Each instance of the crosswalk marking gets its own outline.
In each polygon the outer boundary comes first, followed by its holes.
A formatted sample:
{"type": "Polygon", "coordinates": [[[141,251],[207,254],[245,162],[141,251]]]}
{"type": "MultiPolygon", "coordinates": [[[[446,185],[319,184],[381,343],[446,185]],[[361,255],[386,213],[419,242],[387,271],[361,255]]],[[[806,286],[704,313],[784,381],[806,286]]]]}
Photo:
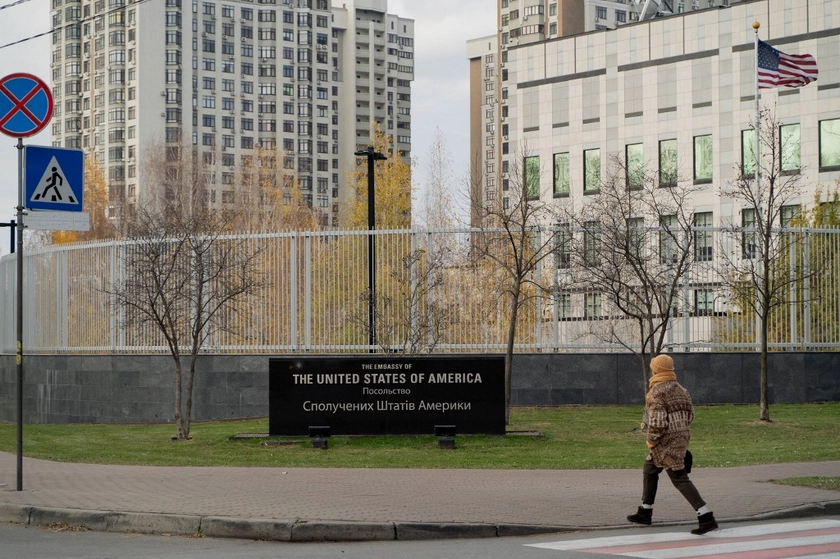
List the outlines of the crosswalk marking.
{"type": "Polygon", "coordinates": [[[684,559],[716,557],[722,559],[824,559],[840,557],[840,520],[820,520],[767,524],[721,529],[703,536],[696,536],[687,532],[646,534],[640,535],[593,538],[528,545],[531,547],[562,551],[576,551],[648,559],[684,559]]]}

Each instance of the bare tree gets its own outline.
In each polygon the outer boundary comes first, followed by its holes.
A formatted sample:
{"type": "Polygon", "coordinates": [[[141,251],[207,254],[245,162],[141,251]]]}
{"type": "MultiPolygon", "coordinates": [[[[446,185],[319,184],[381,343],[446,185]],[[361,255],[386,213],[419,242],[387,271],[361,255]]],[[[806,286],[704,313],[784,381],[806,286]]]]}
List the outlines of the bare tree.
{"type": "Polygon", "coordinates": [[[129,241],[121,265],[124,272],[122,278],[108,290],[125,329],[136,334],[151,326],[163,339],[173,360],[175,388],[174,417],[177,429],[176,440],[189,440],[193,403],[192,396],[195,379],[197,359],[205,343],[216,333],[233,328],[240,303],[262,286],[256,261],[260,252],[248,239],[228,234],[234,216],[210,209],[206,203],[202,203],[200,179],[192,174],[185,177],[170,174],[165,190],[172,196],[156,196],[156,204],[140,205],[131,218],[124,221],[123,238],[129,241]],[[188,358],[186,376],[183,370],[182,357],[188,358]]]}
{"type": "Polygon", "coordinates": [[[552,226],[557,220],[550,206],[541,201],[540,179],[543,173],[538,156],[531,155],[526,148],[521,153],[511,156],[508,172],[509,180],[505,194],[506,200],[499,204],[480,205],[473,210],[478,212],[477,223],[491,225],[474,238],[473,243],[476,256],[492,261],[503,273],[503,280],[498,287],[509,302],[509,307],[505,359],[505,419],[509,423],[513,352],[516,339],[518,317],[521,309],[541,293],[541,283],[536,275],[537,268],[543,260],[554,254],[558,229],[552,226]]]}
{"type": "Polygon", "coordinates": [[[423,198],[420,202],[417,222],[427,228],[438,228],[453,227],[458,222],[458,218],[454,203],[453,188],[452,161],[442,131],[436,128],[433,142],[427,153],[426,168],[428,181],[423,192],[423,198]]]}
{"type": "MultiPolygon", "coordinates": [[[[408,355],[433,352],[448,327],[454,319],[454,304],[436,296],[436,292],[444,283],[444,268],[450,251],[445,247],[432,247],[431,235],[427,235],[428,246],[414,247],[402,258],[402,266],[390,271],[389,287],[378,292],[376,305],[377,343],[385,352],[397,352],[408,355]]],[[[361,312],[352,314],[353,320],[367,328],[367,315],[361,312]]]]}
{"type": "Polygon", "coordinates": [[[643,160],[640,148],[635,154],[629,150],[627,157],[613,156],[596,192],[577,207],[565,206],[562,226],[565,230],[558,248],[561,265],[566,270],[559,276],[558,288],[569,293],[585,293],[606,298],[613,316],[591,316],[592,333],[602,337],[606,342],[620,345],[638,355],[645,389],[649,377],[648,358],[661,352],[667,340],[666,334],[675,311],[685,306],[680,288],[693,264],[692,216],[688,200],[694,189],[688,182],[679,180],[676,169],[660,173],[650,170],[643,160]]]}
{"type": "Polygon", "coordinates": [[[760,421],[770,421],[768,389],[768,340],[769,318],[775,308],[788,304],[794,286],[805,277],[817,274],[817,266],[791,271],[789,255],[799,241],[799,236],[782,227],[787,225],[783,210],[792,206],[801,193],[800,180],[805,169],[800,168],[798,153],[798,129],[789,129],[795,136],[789,135],[766,107],[760,110],[751,126],[752,134],[743,135],[743,161],[736,169],[735,178],[731,183],[721,188],[721,196],[729,197],[741,203],[741,223],[733,223],[726,228],[726,233],[735,240],[740,249],[734,254],[721,249],[720,261],[723,267],[721,273],[733,302],[755,313],[758,324],[756,331],[760,349],[760,421]]]}

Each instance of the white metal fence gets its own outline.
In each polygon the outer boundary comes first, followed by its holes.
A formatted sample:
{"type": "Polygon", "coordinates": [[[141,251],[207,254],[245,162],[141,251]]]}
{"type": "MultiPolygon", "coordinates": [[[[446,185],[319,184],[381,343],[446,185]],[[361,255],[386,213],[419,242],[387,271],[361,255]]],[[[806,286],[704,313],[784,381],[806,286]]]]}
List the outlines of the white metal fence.
{"type": "MultiPolygon", "coordinates": [[[[468,230],[375,231],[375,346],[370,346],[368,282],[368,231],[261,234],[229,238],[260,252],[256,270],[265,286],[224,316],[227,328],[215,334],[202,350],[214,353],[365,352],[371,349],[394,352],[500,352],[505,346],[510,309],[505,272],[471,249],[486,231],[468,230]]],[[[28,249],[24,253],[24,353],[114,353],[167,351],[164,339],[153,328],[124,328],[122,310],[116,307],[109,293],[124,279],[127,241],[113,241],[28,249]]],[[[588,289],[558,290],[564,270],[557,255],[544,259],[532,279],[543,288],[534,287],[517,320],[516,350],[523,352],[596,352],[627,351],[621,344],[606,340],[603,329],[626,334],[628,343],[633,344],[635,325],[617,312],[608,299],[588,289]]],[[[723,280],[727,272],[717,255],[744,252],[743,238],[715,228],[702,231],[714,237],[714,250],[700,253],[682,283],[666,338],[669,351],[756,351],[756,315],[735,303],[723,280]]],[[[770,348],[777,350],[832,350],[840,347],[840,231],[796,229],[777,233],[798,236],[786,266],[820,271],[803,277],[770,316],[770,348]]],[[[3,352],[14,353],[16,344],[15,315],[16,266],[14,254],[0,260],[2,318],[0,332],[3,352]]],[[[649,231],[651,250],[661,250],[656,231],[649,231]]]]}

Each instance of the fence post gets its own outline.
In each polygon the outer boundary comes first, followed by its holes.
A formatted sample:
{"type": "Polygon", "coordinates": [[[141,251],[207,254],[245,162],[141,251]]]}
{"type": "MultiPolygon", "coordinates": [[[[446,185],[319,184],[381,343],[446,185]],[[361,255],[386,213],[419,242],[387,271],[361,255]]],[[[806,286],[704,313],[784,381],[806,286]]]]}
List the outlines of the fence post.
{"type": "Polygon", "coordinates": [[[304,351],[310,351],[312,344],[312,288],[311,275],[312,271],[311,234],[306,233],[303,238],[304,244],[303,264],[304,284],[304,295],[303,299],[304,309],[304,351]]]}
{"type": "Polygon", "coordinates": [[[300,233],[294,232],[290,239],[290,267],[290,310],[290,346],[294,352],[299,349],[297,327],[298,329],[298,268],[297,247],[300,233]]]}
{"type": "Polygon", "coordinates": [[[807,350],[808,346],[811,342],[811,329],[810,304],[811,300],[810,277],[810,231],[806,229],[803,242],[803,301],[803,340],[802,349],[807,350]]]}

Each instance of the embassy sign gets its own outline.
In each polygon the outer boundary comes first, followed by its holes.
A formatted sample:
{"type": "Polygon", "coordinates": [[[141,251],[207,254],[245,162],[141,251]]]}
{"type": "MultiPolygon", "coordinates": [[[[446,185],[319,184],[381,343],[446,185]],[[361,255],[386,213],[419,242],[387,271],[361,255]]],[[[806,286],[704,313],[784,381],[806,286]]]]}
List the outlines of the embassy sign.
{"type": "Polygon", "coordinates": [[[309,426],[329,426],[332,435],[433,434],[435,425],[455,425],[458,434],[504,434],[504,361],[502,356],[431,356],[425,357],[356,356],[352,357],[272,358],[269,363],[269,435],[307,435],[309,426]]]}

